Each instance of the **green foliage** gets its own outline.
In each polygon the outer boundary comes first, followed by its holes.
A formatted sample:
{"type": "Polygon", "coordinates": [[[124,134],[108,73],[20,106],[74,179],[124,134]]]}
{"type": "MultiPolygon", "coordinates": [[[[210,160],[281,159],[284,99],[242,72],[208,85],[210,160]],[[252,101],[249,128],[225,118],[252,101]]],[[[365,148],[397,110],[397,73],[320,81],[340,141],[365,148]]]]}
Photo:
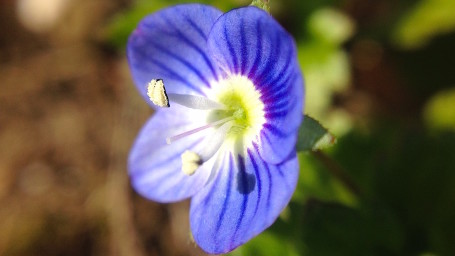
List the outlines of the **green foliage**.
{"type": "Polygon", "coordinates": [[[342,48],[342,44],[352,36],[355,30],[355,23],[346,15],[340,11],[333,8],[325,7],[312,12],[305,21],[307,34],[304,39],[298,43],[298,58],[305,76],[306,88],[306,96],[312,100],[306,102],[306,113],[310,114],[331,127],[336,134],[342,134],[348,131],[351,127],[349,116],[345,115],[339,115],[340,111],[334,111],[330,108],[332,104],[331,99],[334,94],[341,91],[346,90],[351,80],[349,59],[346,53],[342,48]]]}
{"type": "Polygon", "coordinates": [[[328,147],[335,142],[335,137],[326,130],[318,121],[307,115],[305,115],[302,124],[299,129],[298,140],[296,147],[296,151],[301,151],[316,150],[328,147]]]}
{"type": "Polygon", "coordinates": [[[443,91],[435,95],[427,102],[424,113],[424,118],[427,124],[431,128],[441,130],[450,130],[455,131],[455,89],[451,88],[453,89],[443,91]]]}
{"type": "Polygon", "coordinates": [[[351,37],[355,29],[353,21],[347,16],[341,12],[331,8],[321,8],[314,12],[310,17],[307,24],[307,28],[311,36],[317,41],[336,46],[340,45],[342,43],[351,37]]]}
{"type": "Polygon", "coordinates": [[[311,201],[306,204],[301,215],[303,225],[297,232],[302,232],[301,237],[307,246],[302,251],[307,255],[352,255],[399,255],[400,248],[402,245],[403,235],[393,215],[384,207],[369,205],[363,205],[357,209],[351,208],[337,204],[323,203],[316,201],[311,201]]]}
{"type": "Polygon", "coordinates": [[[284,237],[274,233],[275,232],[267,232],[262,235],[258,236],[248,243],[248,246],[242,246],[230,254],[232,256],[255,255],[278,255],[297,256],[299,255],[291,243],[284,237]]]}
{"type": "Polygon", "coordinates": [[[269,0],[253,0],[251,4],[253,6],[255,6],[261,9],[262,9],[267,12],[270,13],[270,7],[269,0]]]}
{"type": "Polygon", "coordinates": [[[334,151],[334,156],[349,173],[353,180],[361,186],[366,201],[373,202],[378,202],[389,207],[392,212],[399,222],[405,236],[400,255],[421,253],[431,251],[445,255],[452,255],[455,251],[455,246],[451,242],[455,236],[455,171],[455,133],[445,133],[433,135],[420,131],[398,126],[384,126],[376,128],[371,135],[364,135],[357,133],[352,133],[345,137],[340,139],[334,151]]]}
{"type": "Polygon", "coordinates": [[[421,0],[415,4],[415,6],[405,15],[403,17],[396,28],[393,40],[399,45],[406,48],[412,48],[421,47],[434,37],[441,34],[445,34],[455,30],[455,6],[453,0],[421,0]]]}
{"type": "Polygon", "coordinates": [[[325,202],[336,202],[345,205],[353,206],[357,204],[357,196],[351,191],[339,180],[334,176],[322,162],[315,158],[313,154],[309,152],[305,152],[300,154],[299,155],[299,159],[301,171],[296,191],[295,192],[292,201],[297,202],[305,202],[310,199],[315,198],[325,202]]]}

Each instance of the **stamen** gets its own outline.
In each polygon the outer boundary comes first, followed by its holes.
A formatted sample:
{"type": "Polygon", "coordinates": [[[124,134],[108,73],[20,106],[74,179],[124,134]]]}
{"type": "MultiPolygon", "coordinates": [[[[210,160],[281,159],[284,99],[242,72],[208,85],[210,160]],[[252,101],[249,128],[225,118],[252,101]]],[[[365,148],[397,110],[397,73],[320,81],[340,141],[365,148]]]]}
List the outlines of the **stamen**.
{"type": "Polygon", "coordinates": [[[217,109],[225,109],[226,107],[222,104],[211,100],[205,97],[193,95],[181,94],[171,93],[167,94],[165,88],[164,83],[162,79],[152,79],[148,85],[147,90],[147,94],[152,102],[156,105],[162,107],[170,107],[169,101],[173,102],[186,107],[194,109],[206,110],[217,109]]]}
{"type": "MultiPolygon", "coordinates": [[[[226,135],[232,126],[233,126],[234,122],[230,121],[232,122],[227,122],[223,124],[220,128],[216,130],[214,134],[207,139],[208,141],[200,154],[198,154],[195,152],[187,150],[181,155],[182,163],[182,172],[190,176],[194,174],[197,169],[201,165],[205,162],[212,158],[222,145],[225,139],[226,135]]],[[[212,176],[213,174],[209,175],[212,176]]]]}
{"type": "Polygon", "coordinates": [[[197,169],[202,163],[201,159],[199,155],[192,151],[187,150],[181,155],[182,163],[182,172],[190,176],[194,174],[197,169]]]}
{"type": "Polygon", "coordinates": [[[168,96],[165,89],[164,84],[162,79],[152,79],[148,85],[147,90],[147,94],[152,102],[156,105],[162,107],[169,107],[169,101],[168,96]]]}
{"type": "Polygon", "coordinates": [[[176,141],[177,140],[193,134],[211,127],[221,124],[234,119],[233,117],[228,117],[223,119],[222,119],[194,129],[190,130],[174,136],[166,138],[166,140],[167,144],[171,144],[171,143],[176,141]]]}

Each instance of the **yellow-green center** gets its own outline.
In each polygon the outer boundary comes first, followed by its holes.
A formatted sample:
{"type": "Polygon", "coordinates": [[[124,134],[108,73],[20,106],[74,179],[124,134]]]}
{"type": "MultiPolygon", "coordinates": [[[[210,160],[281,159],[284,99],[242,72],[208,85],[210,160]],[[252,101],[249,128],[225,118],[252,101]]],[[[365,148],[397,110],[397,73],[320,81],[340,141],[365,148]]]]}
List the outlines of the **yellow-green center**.
{"type": "Polygon", "coordinates": [[[233,125],[229,131],[226,138],[233,141],[241,139],[245,142],[251,142],[261,129],[265,122],[264,113],[264,105],[260,99],[260,93],[256,90],[254,85],[248,78],[241,76],[232,76],[227,79],[219,81],[213,85],[214,93],[211,98],[218,102],[223,104],[227,108],[222,110],[213,110],[209,117],[209,122],[232,117],[233,125]]]}

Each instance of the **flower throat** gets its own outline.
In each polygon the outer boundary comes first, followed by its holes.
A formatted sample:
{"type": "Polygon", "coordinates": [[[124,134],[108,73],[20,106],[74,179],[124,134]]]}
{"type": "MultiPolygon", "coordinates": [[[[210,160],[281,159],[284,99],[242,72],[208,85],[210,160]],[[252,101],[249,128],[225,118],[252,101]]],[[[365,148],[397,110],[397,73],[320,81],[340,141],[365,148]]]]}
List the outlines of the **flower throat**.
{"type": "Polygon", "coordinates": [[[238,145],[248,146],[256,139],[257,139],[265,121],[264,110],[264,105],[260,99],[260,94],[255,88],[254,84],[247,78],[242,76],[232,76],[227,79],[220,80],[212,84],[210,89],[207,93],[207,97],[169,93],[166,93],[163,80],[152,80],[149,84],[147,94],[155,105],[166,108],[171,106],[169,101],[189,108],[202,110],[206,110],[206,124],[165,139],[168,144],[209,128],[214,128],[214,132],[210,136],[205,139],[204,147],[196,152],[189,151],[182,154],[182,170],[185,174],[190,175],[194,174],[198,167],[215,155],[223,145],[230,150],[243,151],[238,145]]]}
{"type": "Polygon", "coordinates": [[[225,109],[215,110],[208,116],[208,122],[212,122],[218,120],[228,117],[233,117],[233,125],[227,135],[228,139],[236,139],[254,136],[260,131],[265,120],[264,115],[264,106],[260,98],[260,94],[255,88],[254,84],[247,78],[242,76],[231,76],[212,85],[213,89],[213,95],[210,96],[221,104],[225,105],[225,109]]]}

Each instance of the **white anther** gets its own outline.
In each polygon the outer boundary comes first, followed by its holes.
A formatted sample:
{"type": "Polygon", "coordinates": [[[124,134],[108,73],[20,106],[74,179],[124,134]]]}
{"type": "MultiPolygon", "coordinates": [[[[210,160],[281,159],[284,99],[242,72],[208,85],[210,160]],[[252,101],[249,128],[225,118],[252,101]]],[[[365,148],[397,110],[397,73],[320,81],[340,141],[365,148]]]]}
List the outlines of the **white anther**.
{"type": "Polygon", "coordinates": [[[156,105],[160,107],[169,107],[169,100],[165,90],[164,83],[162,79],[152,79],[148,85],[147,90],[147,94],[152,102],[156,105]]]}
{"type": "Polygon", "coordinates": [[[199,155],[192,151],[187,150],[181,155],[182,163],[182,172],[190,176],[194,174],[196,170],[202,163],[202,161],[199,155]]]}

